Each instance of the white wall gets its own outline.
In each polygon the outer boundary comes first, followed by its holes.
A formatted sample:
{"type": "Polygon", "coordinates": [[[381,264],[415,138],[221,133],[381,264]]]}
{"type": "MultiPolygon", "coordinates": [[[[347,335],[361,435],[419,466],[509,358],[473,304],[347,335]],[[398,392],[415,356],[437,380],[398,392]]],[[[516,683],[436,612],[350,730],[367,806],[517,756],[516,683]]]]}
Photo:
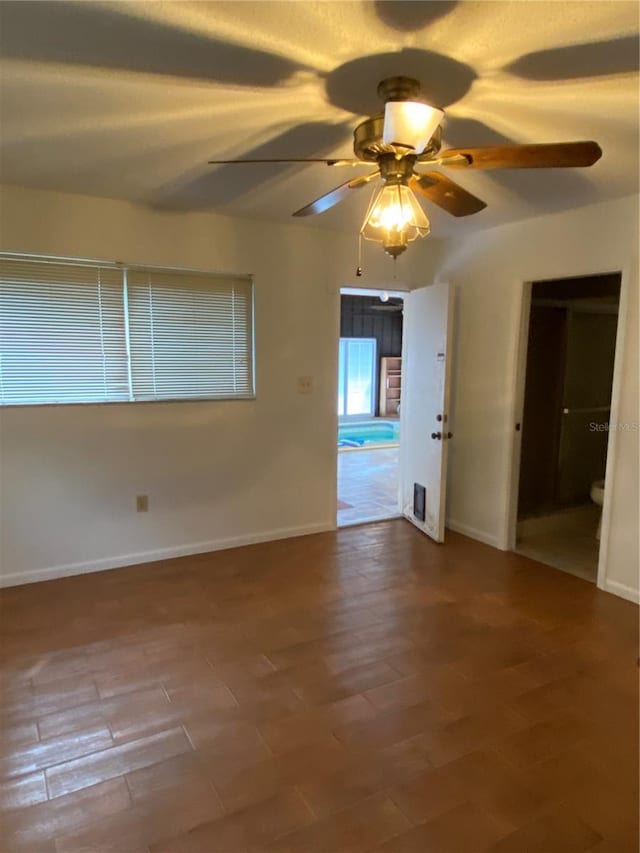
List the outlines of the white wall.
{"type": "MultiPolygon", "coordinates": [[[[450,525],[499,547],[506,547],[509,538],[508,517],[511,453],[514,425],[519,418],[516,401],[518,338],[524,282],[614,271],[624,272],[615,383],[612,418],[631,424],[639,421],[638,405],[638,198],[634,196],[481,232],[452,246],[439,271],[440,277],[456,285],[458,294],[454,392],[452,410],[455,439],[451,444],[448,515],[450,525]]],[[[618,432],[610,438],[605,511],[610,514],[610,536],[602,545],[608,574],[601,581],[608,590],[638,600],[638,431],[618,432]]]]}
{"type": "MultiPolygon", "coordinates": [[[[269,538],[335,527],[336,386],[339,285],[391,285],[392,265],[382,252],[368,251],[365,277],[356,280],[357,234],[344,237],[323,230],[236,220],[211,214],[162,213],[122,202],[6,187],[0,189],[0,249],[255,274],[257,399],[249,402],[196,402],[9,408],[0,411],[2,524],[0,546],[3,583],[17,583],[269,538]],[[307,397],[296,393],[296,376],[313,376],[314,392],[307,397]],[[150,513],[135,513],[135,494],[149,494],[150,513]]],[[[397,266],[403,280],[392,284],[409,286],[431,280],[439,252],[435,242],[420,252],[408,252],[397,266]]]]}
{"type": "MultiPolygon", "coordinates": [[[[235,220],[211,214],[160,213],[122,202],[7,187],[0,188],[0,249],[256,274],[257,398],[255,402],[167,403],[1,409],[0,413],[1,513],[0,560],[4,583],[16,583],[277,536],[330,528],[335,524],[335,388],[337,364],[339,285],[411,287],[433,281],[437,274],[458,286],[458,317],[448,517],[454,525],[501,548],[505,546],[510,450],[515,411],[517,337],[523,281],[622,270],[628,303],[624,311],[618,420],[638,421],[638,334],[637,199],[625,199],[479,233],[447,246],[430,239],[414,245],[398,263],[399,282],[391,281],[392,266],[380,250],[368,250],[364,278],[355,279],[357,238],[314,229],[235,220]],[[309,397],[296,394],[296,376],[314,377],[314,391],[309,397]],[[150,513],[135,514],[134,495],[150,494],[150,513]]],[[[611,512],[610,538],[604,544],[609,572],[605,583],[610,590],[634,598],[638,588],[638,433],[617,433],[614,442],[606,510],[611,512]]]]}

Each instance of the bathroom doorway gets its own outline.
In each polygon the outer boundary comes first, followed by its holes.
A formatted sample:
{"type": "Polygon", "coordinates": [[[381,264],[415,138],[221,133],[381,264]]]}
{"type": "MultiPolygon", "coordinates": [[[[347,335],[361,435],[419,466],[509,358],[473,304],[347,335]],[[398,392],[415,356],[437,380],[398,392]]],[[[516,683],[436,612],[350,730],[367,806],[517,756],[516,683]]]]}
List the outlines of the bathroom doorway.
{"type": "Polygon", "coordinates": [[[515,551],[595,583],[597,578],[600,535],[609,432],[616,427],[610,421],[621,277],[619,273],[532,283],[527,332],[522,421],[515,428],[521,432],[515,551]]]}
{"type": "Polygon", "coordinates": [[[340,328],[338,378],[337,524],[341,527],[400,516],[399,491],[399,446],[401,438],[400,407],[402,380],[402,338],[404,302],[402,293],[344,288],[340,295],[340,328]]]}

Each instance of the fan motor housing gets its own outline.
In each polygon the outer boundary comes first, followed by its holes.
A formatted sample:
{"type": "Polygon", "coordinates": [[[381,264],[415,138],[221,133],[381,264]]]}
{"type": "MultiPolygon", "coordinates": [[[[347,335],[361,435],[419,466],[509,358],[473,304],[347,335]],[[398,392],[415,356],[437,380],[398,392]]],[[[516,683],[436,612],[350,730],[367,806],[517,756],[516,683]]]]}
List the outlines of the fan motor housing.
{"type": "Polygon", "coordinates": [[[383,79],[378,85],[377,91],[379,96],[384,102],[402,100],[415,100],[419,99],[421,90],[420,82],[416,79],[403,76],[397,76],[383,79]]]}
{"type": "Polygon", "coordinates": [[[410,154],[400,157],[393,153],[380,154],[378,161],[381,176],[386,183],[391,184],[407,184],[413,173],[415,164],[417,159],[416,155],[410,154]]]}
{"type": "MultiPolygon", "coordinates": [[[[377,163],[380,156],[384,154],[395,154],[401,156],[408,154],[407,150],[388,144],[383,143],[384,114],[382,113],[360,123],[354,130],[354,153],[357,158],[366,162],[377,163]]],[[[420,160],[434,158],[441,149],[441,131],[439,127],[423,152],[416,152],[420,160]]]]}

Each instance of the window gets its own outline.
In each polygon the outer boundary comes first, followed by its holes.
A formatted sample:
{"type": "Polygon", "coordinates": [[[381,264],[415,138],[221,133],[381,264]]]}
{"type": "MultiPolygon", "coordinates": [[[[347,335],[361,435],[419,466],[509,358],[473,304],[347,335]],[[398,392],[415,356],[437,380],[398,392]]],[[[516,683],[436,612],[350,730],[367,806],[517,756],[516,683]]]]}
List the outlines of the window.
{"type": "Polygon", "coordinates": [[[375,410],[374,390],[375,386],[376,340],[365,338],[341,338],[339,352],[338,411],[338,416],[373,415],[375,410]]]}
{"type": "Polygon", "coordinates": [[[212,275],[185,271],[127,268],[120,265],[0,255],[0,404],[7,405],[158,400],[251,398],[254,394],[253,343],[253,288],[250,278],[212,275]]]}
{"type": "Polygon", "coordinates": [[[253,393],[252,302],[252,287],[249,279],[225,280],[203,275],[157,270],[127,270],[127,292],[132,395],[135,400],[251,397],[253,393]]]}

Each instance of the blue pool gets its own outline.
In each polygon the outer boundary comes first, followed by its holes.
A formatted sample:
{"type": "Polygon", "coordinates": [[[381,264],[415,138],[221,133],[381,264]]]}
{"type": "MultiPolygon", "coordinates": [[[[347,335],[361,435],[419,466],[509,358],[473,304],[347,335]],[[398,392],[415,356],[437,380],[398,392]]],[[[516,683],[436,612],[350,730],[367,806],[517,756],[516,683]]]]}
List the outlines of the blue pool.
{"type": "Polygon", "coordinates": [[[400,423],[396,420],[371,419],[364,421],[344,421],[339,423],[338,434],[338,448],[364,448],[380,446],[391,446],[399,444],[400,430],[400,423]]]}

